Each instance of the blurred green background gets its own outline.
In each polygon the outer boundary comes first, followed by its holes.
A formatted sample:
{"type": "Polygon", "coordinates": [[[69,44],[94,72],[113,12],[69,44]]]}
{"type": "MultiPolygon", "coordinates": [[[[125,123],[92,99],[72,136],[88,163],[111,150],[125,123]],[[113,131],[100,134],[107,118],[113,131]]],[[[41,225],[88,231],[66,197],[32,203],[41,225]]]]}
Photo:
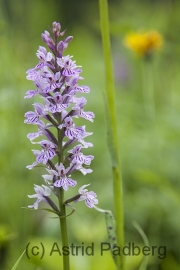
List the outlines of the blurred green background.
{"type": "MultiPolygon", "coordinates": [[[[143,242],[140,236],[132,224],[133,220],[137,221],[147,235],[151,246],[166,246],[166,259],[159,259],[157,253],[149,258],[148,270],[154,269],[171,270],[179,269],[180,261],[180,164],[180,19],[180,1],[166,0],[110,0],[109,4],[113,59],[116,88],[116,99],[121,161],[123,174],[124,188],[125,235],[126,243],[133,242],[143,247],[143,242]],[[124,37],[130,32],[140,30],[157,30],[163,36],[164,44],[161,51],[155,53],[151,62],[143,66],[143,61],[130,51],[123,44],[124,37]],[[150,84],[154,93],[155,111],[153,119],[149,119],[146,113],[146,106],[143,96],[150,84]]],[[[102,46],[99,24],[98,0],[85,1],[61,0],[19,0],[15,1],[0,0],[0,56],[1,62],[0,85],[0,203],[0,270],[10,270],[29,242],[36,245],[42,242],[48,252],[55,241],[61,243],[58,219],[51,219],[51,214],[40,211],[30,211],[20,208],[33,203],[26,194],[34,194],[33,183],[42,185],[43,181],[41,175],[45,173],[45,169],[36,169],[29,171],[25,167],[34,162],[34,157],[31,151],[34,148],[26,137],[27,133],[35,131],[35,127],[24,124],[24,113],[32,109],[32,103],[37,99],[29,100],[24,100],[25,93],[30,89],[34,89],[32,82],[26,80],[26,70],[37,65],[36,51],[39,45],[43,46],[41,39],[41,34],[44,30],[48,30],[54,20],[61,23],[63,29],[67,29],[66,35],[74,35],[73,39],[65,53],[73,55],[78,65],[82,65],[83,69],[82,75],[85,79],[83,83],[91,88],[91,93],[85,96],[88,100],[86,110],[94,111],[96,117],[94,123],[86,123],[87,131],[93,131],[93,136],[88,138],[95,146],[88,149],[87,153],[95,156],[92,166],[93,173],[84,177],[78,172],[74,178],[78,180],[78,187],[84,184],[91,183],[91,189],[98,193],[99,207],[113,211],[113,200],[111,166],[106,140],[106,126],[105,111],[103,99],[104,81],[104,72],[102,46]]],[[[76,212],[68,218],[68,227],[70,242],[78,245],[96,243],[96,256],[75,256],[71,258],[72,270],[115,269],[110,253],[100,257],[99,252],[100,243],[108,241],[105,223],[104,215],[86,207],[83,202],[76,205],[76,212]]],[[[30,260],[24,255],[17,269],[39,270],[62,269],[61,258],[57,253],[40,260],[38,256],[32,256],[30,260]]],[[[127,256],[127,270],[133,270],[137,269],[142,256],[127,256]]]]}

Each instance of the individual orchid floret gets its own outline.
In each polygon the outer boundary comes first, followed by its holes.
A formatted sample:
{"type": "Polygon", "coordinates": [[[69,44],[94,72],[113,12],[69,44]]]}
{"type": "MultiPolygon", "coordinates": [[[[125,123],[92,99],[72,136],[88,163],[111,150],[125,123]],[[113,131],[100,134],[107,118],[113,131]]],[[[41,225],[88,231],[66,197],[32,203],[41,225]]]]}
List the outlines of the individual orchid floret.
{"type": "Polygon", "coordinates": [[[40,80],[41,80],[41,78],[45,76],[45,74],[49,73],[49,71],[48,66],[44,66],[40,69],[36,68],[37,67],[28,70],[26,73],[27,74],[26,78],[27,80],[31,80],[37,82],[40,80]]]}
{"type": "Polygon", "coordinates": [[[90,92],[90,88],[87,86],[83,86],[85,85],[81,86],[78,85],[74,86],[71,90],[75,91],[76,92],[85,93],[89,93],[90,92]]]}
{"type": "Polygon", "coordinates": [[[64,149],[68,147],[76,142],[77,142],[81,143],[83,148],[93,147],[93,144],[89,142],[86,142],[84,139],[84,138],[93,134],[92,132],[87,132],[86,133],[85,128],[83,134],[81,134],[81,137],[71,139],[67,141],[64,145],[64,149]]]}
{"type": "Polygon", "coordinates": [[[98,204],[98,199],[95,197],[97,197],[96,193],[92,192],[94,191],[89,191],[86,189],[84,188],[86,187],[90,185],[90,184],[86,185],[83,185],[79,190],[80,197],[75,201],[74,202],[82,201],[85,200],[85,205],[86,203],[87,207],[92,208],[94,207],[94,204],[98,204]]]}
{"type": "Polygon", "coordinates": [[[62,83],[60,81],[59,83],[60,77],[60,72],[58,72],[54,74],[49,72],[50,73],[47,73],[45,78],[47,82],[48,86],[48,88],[46,90],[47,93],[56,89],[56,88],[60,88],[60,87],[62,83]]]}
{"type": "Polygon", "coordinates": [[[40,120],[40,117],[47,119],[46,114],[47,116],[47,113],[44,106],[40,103],[35,103],[33,104],[35,111],[33,112],[34,111],[30,111],[26,113],[25,112],[25,117],[27,118],[24,122],[24,123],[31,124],[39,124],[43,121],[40,120]]]}
{"type": "Polygon", "coordinates": [[[65,134],[69,139],[80,138],[84,133],[84,127],[81,126],[77,127],[75,125],[71,117],[66,117],[63,124],[62,124],[58,126],[61,130],[64,126],[65,130],[65,134]]]}
{"type": "MultiPolygon", "coordinates": [[[[46,97],[48,92],[49,86],[48,82],[42,77],[36,81],[34,80],[35,82],[34,83],[36,87],[36,90],[28,90],[24,98],[31,98],[39,94],[42,96],[46,97]]],[[[33,75],[32,76],[33,78],[33,75]]]]}
{"type": "Polygon", "coordinates": [[[69,173],[72,173],[74,171],[79,171],[84,175],[89,174],[87,173],[92,173],[93,171],[93,170],[89,168],[85,168],[81,165],[83,164],[72,164],[74,165],[70,168],[69,173]]]}
{"type": "Polygon", "coordinates": [[[57,60],[57,64],[63,69],[62,74],[63,76],[67,76],[67,77],[76,75],[82,72],[82,70],[81,69],[77,69],[77,67],[75,63],[77,61],[72,61],[70,56],[69,55],[61,58],[59,58],[57,60]]]}
{"type": "Polygon", "coordinates": [[[55,143],[56,144],[57,144],[57,140],[54,136],[49,130],[50,127],[52,127],[52,124],[45,124],[42,120],[40,124],[38,124],[38,131],[33,133],[29,133],[27,136],[27,138],[32,142],[30,143],[35,143],[32,141],[36,138],[37,138],[42,135],[46,136],[48,140],[49,140],[55,143]]]}
{"type": "Polygon", "coordinates": [[[68,151],[68,152],[72,154],[70,158],[71,163],[76,164],[84,164],[89,165],[91,164],[91,160],[95,158],[91,155],[86,156],[81,152],[82,146],[83,145],[78,144],[80,145],[75,146],[73,149],[68,151]]]}
{"type": "Polygon", "coordinates": [[[53,158],[56,154],[56,150],[57,146],[53,143],[48,141],[49,140],[44,140],[40,142],[35,143],[41,145],[42,149],[41,151],[39,150],[32,150],[34,155],[36,156],[36,161],[31,165],[27,166],[28,169],[32,169],[35,166],[40,163],[47,164],[48,160],[54,159],[53,158]]]}
{"type": "Polygon", "coordinates": [[[42,32],[41,38],[42,36],[42,40],[43,38],[46,40],[43,40],[46,44],[47,41],[53,40],[52,39],[49,32],[46,30],[45,30],[43,34],[42,32]]]}
{"type": "Polygon", "coordinates": [[[45,99],[46,106],[51,113],[61,112],[69,107],[69,105],[67,97],[69,95],[61,95],[60,93],[56,92],[54,95],[54,97],[51,96],[46,98],[46,101],[45,99]]]}
{"type": "Polygon", "coordinates": [[[53,51],[54,49],[55,44],[52,38],[51,37],[49,32],[45,30],[43,34],[42,32],[41,38],[42,36],[42,40],[43,40],[45,44],[47,44],[49,48],[53,51]]]}
{"type": "MultiPolygon", "coordinates": [[[[38,143],[39,144],[40,144],[43,150],[39,152],[38,150],[38,153],[40,154],[36,155],[36,160],[39,164],[40,163],[46,164],[49,159],[51,160],[56,154],[56,151],[57,145],[53,144],[55,143],[49,142],[48,140],[44,140],[38,143]]],[[[37,150],[34,151],[34,152],[36,151],[37,154],[37,150]]]]}
{"type": "Polygon", "coordinates": [[[68,37],[64,40],[59,42],[57,46],[58,56],[58,57],[62,58],[62,54],[66,48],[67,48],[69,43],[73,38],[74,37],[70,36],[68,37]]]}
{"type": "Polygon", "coordinates": [[[38,204],[42,201],[44,201],[49,204],[48,200],[47,199],[48,196],[50,195],[51,191],[49,187],[42,185],[42,187],[37,185],[34,185],[34,189],[36,193],[37,194],[32,195],[28,195],[29,198],[37,198],[36,202],[32,205],[28,206],[30,208],[38,209],[38,204]]]}
{"type": "Polygon", "coordinates": [[[76,140],[82,144],[84,148],[93,147],[93,144],[89,142],[87,142],[82,138],[78,138],[80,139],[76,140]]]}
{"type": "Polygon", "coordinates": [[[52,53],[48,52],[47,51],[45,47],[39,46],[39,49],[36,54],[39,60],[39,62],[36,66],[36,68],[41,68],[45,66],[49,66],[51,68],[55,68],[49,63],[52,59],[53,58],[52,53]]]}
{"type": "Polygon", "coordinates": [[[65,33],[65,31],[61,32],[59,31],[61,31],[61,27],[60,23],[54,22],[53,21],[52,28],[52,33],[53,33],[55,38],[57,39],[59,36],[63,36],[65,33]]]}
{"type": "Polygon", "coordinates": [[[87,120],[91,121],[91,122],[95,121],[92,119],[95,117],[93,112],[84,112],[84,109],[83,108],[87,101],[84,97],[78,98],[74,97],[76,98],[73,98],[73,102],[76,102],[76,105],[72,108],[73,112],[72,111],[72,116],[77,117],[79,116],[86,119],[87,120]]]}
{"type": "Polygon", "coordinates": [[[60,165],[57,165],[56,163],[56,169],[58,170],[51,170],[47,169],[47,171],[51,174],[49,175],[43,175],[43,177],[46,181],[51,180],[53,180],[54,183],[53,184],[54,186],[59,188],[61,187],[66,191],[68,190],[69,186],[74,186],[78,183],[76,181],[68,177],[67,174],[69,172],[69,168],[65,169],[64,165],[61,162],[60,165]]]}
{"type": "Polygon", "coordinates": [[[79,76],[79,74],[75,74],[74,76],[70,77],[66,77],[66,85],[69,86],[69,89],[74,87],[78,86],[78,82],[79,80],[83,80],[83,77],[79,76]]]}

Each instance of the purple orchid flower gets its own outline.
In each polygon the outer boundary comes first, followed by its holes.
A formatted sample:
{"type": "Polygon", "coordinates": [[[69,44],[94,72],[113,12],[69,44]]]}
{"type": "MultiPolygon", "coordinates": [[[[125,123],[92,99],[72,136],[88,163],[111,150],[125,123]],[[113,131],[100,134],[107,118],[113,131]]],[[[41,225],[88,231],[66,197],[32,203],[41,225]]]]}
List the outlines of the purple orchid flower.
{"type": "MultiPolygon", "coordinates": [[[[41,164],[45,167],[49,174],[42,176],[47,186],[42,186],[35,185],[35,190],[36,194],[28,196],[31,198],[37,198],[36,202],[28,208],[37,209],[39,202],[44,201],[50,205],[54,209],[58,209],[49,197],[51,190],[57,197],[60,189],[65,191],[76,186],[78,182],[72,179],[70,174],[79,171],[84,175],[93,172],[89,167],[94,157],[91,155],[83,155],[82,149],[94,146],[89,142],[85,142],[84,138],[92,134],[92,132],[86,132],[85,125],[81,126],[76,126],[75,119],[81,117],[93,123],[94,117],[94,112],[84,111],[84,107],[87,101],[84,97],[77,97],[76,94],[85,94],[90,92],[90,87],[78,84],[83,78],[79,75],[82,71],[80,67],[76,65],[76,61],[72,60],[72,56],[67,55],[63,55],[65,50],[68,46],[73,37],[71,36],[62,39],[66,31],[61,31],[61,26],[58,22],[53,22],[51,30],[52,36],[48,31],[44,31],[41,36],[50,51],[43,46],[39,46],[36,54],[39,62],[32,68],[27,71],[27,79],[32,81],[35,85],[35,89],[28,90],[24,98],[32,98],[39,95],[41,103],[37,102],[33,104],[34,111],[25,112],[25,123],[39,127],[37,131],[29,133],[27,136],[31,143],[41,148],[32,150],[35,157],[34,164],[26,166],[29,170],[41,164]],[[41,137],[43,135],[43,139],[37,142],[36,139],[41,137]]],[[[91,208],[98,203],[95,192],[85,190],[86,185],[79,189],[80,195],[78,201],[85,200],[86,205],[91,208]]]]}

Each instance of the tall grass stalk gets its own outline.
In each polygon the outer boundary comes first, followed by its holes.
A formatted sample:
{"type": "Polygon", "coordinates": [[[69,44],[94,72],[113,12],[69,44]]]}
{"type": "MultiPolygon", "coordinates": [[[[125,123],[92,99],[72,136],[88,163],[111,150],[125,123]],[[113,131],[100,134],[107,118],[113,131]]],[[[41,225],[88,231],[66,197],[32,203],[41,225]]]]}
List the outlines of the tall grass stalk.
{"type": "MultiPolygon", "coordinates": [[[[114,199],[114,205],[115,217],[117,226],[116,227],[117,243],[122,251],[124,244],[124,225],[123,202],[122,177],[120,162],[119,147],[117,127],[117,120],[115,104],[115,93],[114,78],[112,60],[111,53],[111,49],[109,29],[109,25],[108,6],[107,0],[99,0],[101,30],[103,47],[105,66],[105,70],[106,90],[104,94],[105,98],[106,105],[107,127],[108,145],[111,158],[112,166],[113,181],[114,199]]],[[[124,260],[124,256],[122,254],[118,258],[117,265],[117,269],[125,270],[124,260]]]]}

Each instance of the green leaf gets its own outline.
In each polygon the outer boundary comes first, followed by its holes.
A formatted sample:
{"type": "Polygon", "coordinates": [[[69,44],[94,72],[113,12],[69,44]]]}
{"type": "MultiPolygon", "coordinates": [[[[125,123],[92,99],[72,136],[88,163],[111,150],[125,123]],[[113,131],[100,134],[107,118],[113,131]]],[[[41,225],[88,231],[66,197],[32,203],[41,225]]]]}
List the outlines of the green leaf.
{"type": "Polygon", "coordinates": [[[44,210],[48,212],[50,212],[58,216],[59,217],[51,217],[54,218],[65,218],[71,215],[75,212],[75,208],[73,207],[69,204],[65,204],[66,206],[72,209],[72,210],[68,215],[64,216],[60,216],[60,213],[59,213],[48,208],[33,209],[31,209],[27,207],[20,207],[26,209],[33,211],[44,210]]]}
{"type": "Polygon", "coordinates": [[[26,250],[27,249],[25,249],[19,258],[16,262],[12,269],[10,270],[14,270],[18,268],[17,267],[20,261],[24,254],[26,250]]]}
{"type": "MultiPolygon", "coordinates": [[[[144,242],[145,246],[149,246],[149,242],[147,237],[142,229],[137,222],[133,221],[133,224],[134,226],[137,230],[141,236],[144,242]]],[[[144,256],[141,263],[139,269],[137,270],[146,270],[148,265],[148,257],[146,256],[144,256]]]]}
{"type": "MultiPolygon", "coordinates": [[[[71,215],[75,212],[75,208],[71,206],[71,205],[66,203],[65,206],[66,206],[72,209],[72,210],[68,215],[64,216],[63,217],[67,217],[71,215]]],[[[61,218],[62,218],[62,217],[61,217],[61,218]]]]}
{"type": "Polygon", "coordinates": [[[116,223],[113,215],[111,211],[110,210],[106,210],[99,208],[95,206],[94,207],[97,211],[102,212],[105,214],[106,225],[107,229],[109,242],[111,247],[111,253],[114,261],[117,266],[117,256],[114,256],[113,253],[113,248],[117,245],[116,228],[116,223]]]}
{"type": "Polygon", "coordinates": [[[48,212],[49,212],[56,214],[59,218],[59,213],[48,208],[42,208],[36,209],[25,207],[20,207],[26,209],[33,211],[44,210],[48,212]]]}
{"type": "Polygon", "coordinates": [[[59,213],[48,208],[42,208],[38,210],[44,210],[48,212],[50,212],[56,214],[59,218],[59,213]]]}
{"type": "Polygon", "coordinates": [[[114,256],[113,253],[113,249],[116,245],[117,246],[116,228],[116,223],[113,215],[111,211],[107,211],[106,209],[105,214],[106,224],[107,228],[108,236],[111,247],[111,253],[114,261],[117,266],[117,256],[114,256]]]}

